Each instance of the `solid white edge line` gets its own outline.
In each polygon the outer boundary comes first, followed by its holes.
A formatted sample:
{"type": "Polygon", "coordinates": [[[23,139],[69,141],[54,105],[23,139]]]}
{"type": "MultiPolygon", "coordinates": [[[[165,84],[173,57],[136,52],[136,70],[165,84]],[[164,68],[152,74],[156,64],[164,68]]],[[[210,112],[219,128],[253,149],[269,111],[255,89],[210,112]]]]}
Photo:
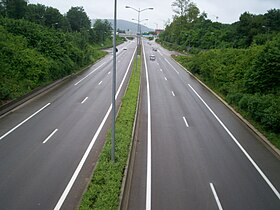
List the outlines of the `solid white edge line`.
{"type": "Polygon", "coordinates": [[[42,143],[44,144],[55,134],[58,130],[59,129],[55,129],[42,143]]]}
{"type": "Polygon", "coordinates": [[[149,78],[148,73],[147,64],[144,46],[143,42],[142,42],[144,58],[144,60],[147,84],[147,95],[148,113],[148,122],[147,141],[147,175],[146,192],[146,210],[151,210],[151,108],[150,95],[149,78]]]}
{"type": "Polygon", "coordinates": [[[210,186],[215,199],[219,210],[223,210],[221,203],[217,194],[214,186],[213,183],[210,183],[210,186]]]}
{"type": "Polygon", "coordinates": [[[85,102],[88,98],[87,96],[81,103],[81,104],[85,103],[85,102]]]}
{"type": "Polygon", "coordinates": [[[96,71],[106,63],[102,63],[102,64],[92,71],[87,75],[76,83],[73,85],[75,86],[79,84],[81,82],[88,77],[93,73],[96,71]]]}
{"type": "MultiPolygon", "coordinates": [[[[80,172],[90,152],[104,125],[112,109],[112,104],[111,104],[106,114],[98,128],[88,147],[75,171],[66,187],[56,205],[54,209],[55,210],[59,210],[63,204],[72,187],[80,172]]],[[[128,67],[121,84],[120,85],[115,97],[116,99],[120,91],[125,80],[131,65],[136,51],[136,47],[135,49],[131,59],[128,67]]]]}
{"type": "Polygon", "coordinates": [[[172,90],[172,94],[175,98],[175,94],[172,90]]]}
{"type": "Polygon", "coordinates": [[[0,137],[0,141],[1,140],[11,133],[26,122],[36,115],[50,105],[52,103],[49,103],[47,104],[43,107],[27,118],[20,123],[16,126],[10,130],[0,137]]]}
{"type": "Polygon", "coordinates": [[[189,125],[185,117],[183,115],[183,119],[185,123],[186,127],[189,127],[189,125]]]}
{"type": "Polygon", "coordinates": [[[274,186],[262,171],[258,166],[247,152],[241,145],[235,137],[229,130],[225,125],[214,112],[207,104],[202,98],[194,89],[189,83],[188,85],[193,91],[197,96],[203,103],[216,119],[229,135],[234,141],[240,149],[252,164],[262,177],[272,190],[278,198],[280,201],[280,195],[276,188],[274,186]]]}
{"type": "Polygon", "coordinates": [[[168,61],[165,57],[165,60],[174,70],[178,75],[179,73],[179,71],[168,61]]]}

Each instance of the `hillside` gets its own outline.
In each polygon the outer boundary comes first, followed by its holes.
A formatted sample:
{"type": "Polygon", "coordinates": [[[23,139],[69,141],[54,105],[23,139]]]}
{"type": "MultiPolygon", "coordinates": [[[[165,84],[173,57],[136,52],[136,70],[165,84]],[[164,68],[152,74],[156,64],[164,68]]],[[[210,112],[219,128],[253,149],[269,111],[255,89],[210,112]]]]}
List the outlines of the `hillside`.
{"type": "MultiPolygon", "coordinates": [[[[117,20],[117,29],[128,31],[133,32],[131,33],[136,33],[137,31],[137,23],[124,20],[117,20]]],[[[151,29],[141,24],[142,33],[153,31],[155,30],[153,29],[151,29]]],[[[113,19],[108,19],[109,23],[113,26],[113,19]]],[[[94,24],[96,20],[97,19],[93,19],[92,22],[92,24],[94,24]]]]}

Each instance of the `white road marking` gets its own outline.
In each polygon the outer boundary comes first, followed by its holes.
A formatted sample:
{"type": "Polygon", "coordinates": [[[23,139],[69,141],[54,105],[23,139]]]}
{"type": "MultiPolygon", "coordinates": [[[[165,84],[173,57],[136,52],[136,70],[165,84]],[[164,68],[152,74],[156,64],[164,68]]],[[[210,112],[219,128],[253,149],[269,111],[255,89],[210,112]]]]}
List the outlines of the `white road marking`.
{"type": "Polygon", "coordinates": [[[111,74],[111,70],[110,72],[109,70],[108,75],[111,74]]]}
{"type": "Polygon", "coordinates": [[[163,55],[159,49],[158,51],[161,56],[163,56],[163,55]]]}
{"type": "Polygon", "coordinates": [[[26,122],[36,115],[50,105],[52,103],[49,103],[47,104],[43,107],[27,118],[20,123],[16,126],[0,137],[0,141],[1,140],[11,133],[26,122]]]}
{"type": "Polygon", "coordinates": [[[85,103],[85,102],[88,98],[87,96],[81,103],[81,104],[85,103]]]}
{"type": "Polygon", "coordinates": [[[278,191],[277,190],[266,176],[258,166],[247,152],[241,145],[235,137],[225,125],[214,112],[207,104],[202,98],[194,89],[189,83],[188,85],[193,91],[197,96],[203,103],[216,119],[229,135],[237,145],[244,154],[252,164],[272,190],[278,198],[280,201],[280,195],[278,191]]]}
{"type": "Polygon", "coordinates": [[[186,127],[189,127],[189,125],[185,117],[183,115],[183,119],[185,123],[186,127]]]}
{"type": "Polygon", "coordinates": [[[159,65],[159,63],[156,64],[159,65]]]}
{"type": "Polygon", "coordinates": [[[167,81],[168,80],[165,76],[165,80],[167,81]]]}
{"type": "Polygon", "coordinates": [[[101,85],[103,81],[101,81],[97,84],[100,85],[101,85]]]}
{"type": "Polygon", "coordinates": [[[150,95],[149,78],[148,74],[147,63],[145,53],[144,44],[142,44],[143,47],[144,61],[146,73],[147,87],[147,97],[148,113],[147,138],[147,173],[146,190],[146,210],[151,210],[151,110],[150,95]]]}
{"type": "Polygon", "coordinates": [[[218,208],[219,210],[223,210],[223,209],[218,196],[217,194],[214,186],[213,183],[210,183],[210,186],[215,199],[218,206],[218,208]]]}
{"type": "Polygon", "coordinates": [[[160,69],[161,72],[164,70],[160,69]]]}
{"type": "Polygon", "coordinates": [[[55,129],[42,143],[44,144],[55,134],[58,130],[59,129],[55,129]]]}
{"type": "Polygon", "coordinates": [[[172,95],[175,96],[175,94],[172,90],[172,95]]]}
{"type": "Polygon", "coordinates": [[[179,73],[178,69],[177,71],[176,69],[165,57],[165,60],[174,70],[178,75],[179,73]]]}
{"type": "MultiPolygon", "coordinates": [[[[63,204],[72,187],[82,168],[91,150],[95,143],[95,142],[99,135],[112,109],[112,104],[111,104],[107,112],[97,130],[91,141],[80,162],[70,180],[61,196],[56,205],[54,209],[55,210],[59,210],[63,204]]],[[[136,50],[136,47],[135,49],[131,59],[125,74],[117,92],[115,98],[117,98],[118,94],[119,94],[122,87],[127,76],[129,70],[131,66],[136,50]]]]}
{"type": "Polygon", "coordinates": [[[102,64],[96,68],[96,69],[92,71],[87,75],[79,81],[73,85],[75,85],[75,86],[82,82],[84,80],[88,77],[93,73],[103,66],[105,63],[102,64]]]}

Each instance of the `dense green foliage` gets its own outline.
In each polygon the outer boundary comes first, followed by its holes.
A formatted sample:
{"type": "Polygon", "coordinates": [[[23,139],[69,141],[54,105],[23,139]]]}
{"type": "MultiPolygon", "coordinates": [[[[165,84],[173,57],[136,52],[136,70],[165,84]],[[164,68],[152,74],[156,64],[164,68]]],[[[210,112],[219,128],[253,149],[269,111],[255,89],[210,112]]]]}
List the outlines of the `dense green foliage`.
{"type": "Polygon", "coordinates": [[[164,32],[160,34],[160,41],[166,45],[182,51],[188,51],[195,48],[200,49],[226,48],[230,47],[237,48],[245,48],[250,46],[253,44],[262,45],[267,41],[272,40],[275,35],[280,32],[280,9],[275,9],[269,10],[265,15],[254,15],[247,12],[243,13],[237,22],[232,24],[224,24],[217,22],[213,22],[207,18],[207,13],[201,13],[194,3],[188,0],[176,0],[172,6],[176,6],[180,9],[175,9],[176,14],[172,23],[166,26],[166,28],[164,32]],[[182,2],[185,2],[182,6],[182,2]]]}
{"type": "Polygon", "coordinates": [[[71,9],[67,12],[66,16],[68,20],[72,31],[79,32],[83,29],[85,30],[89,30],[90,29],[91,23],[87,15],[82,7],[71,7],[71,9]]]}
{"type": "Polygon", "coordinates": [[[13,99],[27,93],[37,87],[41,86],[70,74],[82,67],[94,61],[102,56],[101,52],[96,51],[90,46],[85,38],[79,33],[65,33],[44,27],[25,20],[17,20],[4,18],[0,18],[0,59],[1,65],[0,101],[4,101],[13,99]]]}
{"type": "Polygon", "coordinates": [[[111,132],[109,132],[106,138],[106,143],[100,156],[90,184],[86,192],[83,197],[80,207],[81,210],[96,209],[118,209],[122,182],[130,147],[135,114],[140,80],[140,73],[139,68],[141,68],[141,62],[138,62],[138,70],[134,69],[131,76],[129,85],[126,94],[122,100],[122,104],[116,122],[116,130],[115,139],[116,143],[115,154],[115,164],[111,160],[111,132]]]}
{"type": "Polygon", "coordinates": [[[112,29],[111,25],[108,20],[104,20],[104,21],[97,19],[94,24],[93,27],[94,28],[90,30],[91,40],[94,43],[103,43],[111,37],[112,33],[112,29]]]}
{"type": "MultiPolygon", "coordinates": [[[[91,22],[82,7],[73,7],[68,11],[66,15],[62,15],[57,9],[39,4],[27,4],[27,0],[0,0],[0,74],[1,78],[0,89],[0,105],[17,98],[29,92],[34,89],[45,85],[70,74],[71,74],[95,61],[106,54],[99,50],[104,45],[108,47],[112,46],[112,42],[111,33],[112,29],[108,21],[102,21],[98,20],[95,25],[91,29],[91,22]]],[[[118,43],[123,42],[119,38],[118,43]]]]}
{"type": "Polygon", "coordinates": [[[257,123],[256,125],[265,132],[267,132],[267,136],[273,136],[271,139],[274,144],[280,148],[280,62],[280,34],[263,46],[254,46],[247,49],[218,49],[201,52],[194,56],[178,56],[176,59],[193,73],[203,80],[208,85],[224,97],[226,101],[238,109],[247,117],[257,123]]]}

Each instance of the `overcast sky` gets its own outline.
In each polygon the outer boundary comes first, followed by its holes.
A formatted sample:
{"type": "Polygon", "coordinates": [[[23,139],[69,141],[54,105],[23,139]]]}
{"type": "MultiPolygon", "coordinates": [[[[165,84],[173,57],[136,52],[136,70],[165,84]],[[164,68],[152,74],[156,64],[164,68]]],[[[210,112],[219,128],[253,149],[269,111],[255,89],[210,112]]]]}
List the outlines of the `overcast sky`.
{"type": "MultiPolygon", "coordinates": [[[[242,13],[247,11],[253,14],[263,14],[272,8],[280,9],[280,0],[191,0],[197,5],[201,12],[205,11],[208,15],[208,19],[215,20],[218,16],[218,21],[224,23],[232,23],[237,21],[242,13]]],[[[168,19],[172,20],[174,13],[170,4],[176,0],[117,0],[117,18],[132,21],[131,18],[137,19],[137,12],[130,9],[125,9],[126,5],[139,9],[143,9],[148,7],[152,7],[155,9],[141,12],[140,20],[149,19],[148,21],[143,21],[143,24],[151,28],[163,28],[168,19]]],[[[82,6],[86,12],[90,19],[113,19],[114,0],[29,0],[29,2],[34,4],[38,3],[59,9],[62,14],[64,14],[73,6],[82,6]]]]}

